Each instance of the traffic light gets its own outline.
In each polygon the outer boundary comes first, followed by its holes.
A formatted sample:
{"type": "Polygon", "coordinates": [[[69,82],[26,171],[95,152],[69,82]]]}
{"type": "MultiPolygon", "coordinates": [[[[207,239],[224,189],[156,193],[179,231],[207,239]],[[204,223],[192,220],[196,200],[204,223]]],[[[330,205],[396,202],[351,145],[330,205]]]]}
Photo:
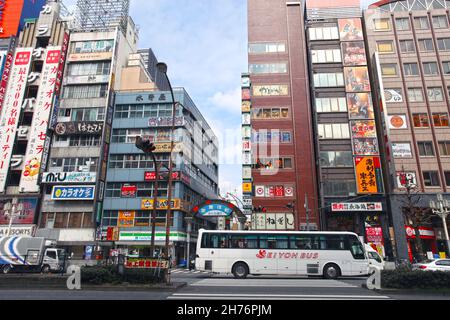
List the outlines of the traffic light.
{"type": "Polygon", "coordinates": [[[156,145],[155,147],[154,143],[150,142],[150,140],[143,140],[141,136],[137,136],[136,139],[135,146],[139,149],[146,153],[151,153],[156,150],[156,145]]]}
{"type": "Polygon", "coordinates": [[[258,207],[253,207],[253,211],[256,213],[267,213],[267,209],[264,207],[260,206],[258,207]]]}

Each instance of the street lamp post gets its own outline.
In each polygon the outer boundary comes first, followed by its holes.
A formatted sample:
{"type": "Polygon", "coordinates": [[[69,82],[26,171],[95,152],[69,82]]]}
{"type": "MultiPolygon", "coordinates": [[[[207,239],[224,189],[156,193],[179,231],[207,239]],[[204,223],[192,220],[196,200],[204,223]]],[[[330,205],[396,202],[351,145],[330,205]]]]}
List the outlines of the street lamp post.
{"type": "Polygon", "coordinates": [[[187,262],[186,269],[190,270],[190,245],[192,228],[193,218],[192,216],[185,216],[186,227],[187,235],[187,247],[186,260],[187,262]]]}
{"type": "Polygon", "coordinates": [[[173,162],[174,138],[175,124],[176,104],[172,86],[171,85],[169,78],[167,75],[167,66],[165,63],[159,62],[157,66],[158,71],[165,75],[171,93],[172,101],[172,121],[171,132],[170,136],[171,142],[169,162],[168,193],[168,207],[166,215],[166,229],[165,250],[166,258],[169,258],[169,250],[170,228],[171,213],[172,191],[172,185],[173,179],[172,175],[173,167],[173,162]]]}
{"type": "Polygon", "coordinates": [[[23,205],[22,203],[18,203],[18,199],[13,197],[12,202],[7,202],[4,206],[5,214],[9,219],[8,233],[7,234],[9,237],[11,234],[12,226],[14,219],[15,219],[20,216],[23,210],[23,205]]]}
{"type": "Polygon", "coordinates": [[[450,203],[448,200],[444,200],[443,195],[438,193],[437,198],[437,202],[433,201],[430,201],[430,208],[432,209],[433,213],[437,215],[442,219],[445,235],[446,246],[447,252],[446,252],[449,257],[450,255],[450,243],[449,236],[446,219],[450,212],[450,203]]]}

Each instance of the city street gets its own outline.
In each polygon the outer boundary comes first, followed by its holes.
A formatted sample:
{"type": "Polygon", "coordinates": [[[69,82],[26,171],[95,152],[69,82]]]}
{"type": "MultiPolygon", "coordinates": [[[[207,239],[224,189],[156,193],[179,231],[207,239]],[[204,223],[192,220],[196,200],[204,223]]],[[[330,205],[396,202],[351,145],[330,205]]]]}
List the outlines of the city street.
{"type": "Polygon", "coordinates": [[[156,290],[146,291],[93,291],[45,290],[0,290],[0,300],[171,300],[180,301],[237,300],[241,301],[246,300],[361,300],[377,301],[402,300],[450,300],[450,296],[429,295],[379,294],[360,287],[365,282],[365,278],[347,278],[336,281],[317,278],[270,276],[252,276],[244,280],[238,280],[230,276],[209,275],[201,272],[177,269],[172,271],[171,282],[176,283],[185,282],[187,285],[175,291],[156,290]]]}

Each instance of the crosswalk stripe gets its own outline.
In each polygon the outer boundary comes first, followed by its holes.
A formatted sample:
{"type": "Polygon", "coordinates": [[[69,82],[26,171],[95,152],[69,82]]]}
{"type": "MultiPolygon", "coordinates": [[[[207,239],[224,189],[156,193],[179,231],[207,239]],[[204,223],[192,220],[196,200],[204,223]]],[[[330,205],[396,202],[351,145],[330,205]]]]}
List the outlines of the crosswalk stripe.
{"type": "Polygon", "coordinates": [[[244,300],[250,300],[254,299],[263,300],[281,300],[294,299],[296,300],[301,299],[314,300],[318,299],[335,300],[339,299],[342,300],[387,300],[392,298],[385,296],[379,296],[357,295],[293,295],[285,294],[287,295],[265,294],[202,294],[176,293],[168,297],[168,299],[201,299],[216,300],[221,299],[244,300]]]}
{"type": "Polygon", "coordinates": [[[324,288],[358,288],[358,286],[347,284],[343,282],[322,280],[318,281],[312,280],[271,280],[246,280],[224,279],[205,279],[189,285],[191,286],[202,287],[295,287],[299,288],[301,287],[324,288]]]}

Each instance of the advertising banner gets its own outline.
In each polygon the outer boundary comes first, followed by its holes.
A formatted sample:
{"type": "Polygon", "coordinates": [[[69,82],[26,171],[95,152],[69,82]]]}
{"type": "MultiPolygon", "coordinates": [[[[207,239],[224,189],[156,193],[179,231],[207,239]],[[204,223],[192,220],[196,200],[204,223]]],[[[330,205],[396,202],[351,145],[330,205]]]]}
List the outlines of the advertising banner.
{"type": "Polygon", "coordinates": [[[289,90],[288,85],[261,85],[257,86],[253,86],[253,95],[258,97],[259,96],[288,96],[289,94],[289,90]]]}
{"type": "Polygon", "coordinates": [[[216,204],[211,204],[203,207],[199,210],[199,214],[205,217],[227,217],[232,215],[233,209],[228,206],[224,204],[214,203],[216,204]]]}
{"type": "Polygon", "coordinates": [[[165,260],[151,259],[128,258],[125,267],[128,269],[168,269],[169,267],[169,261],[165,260]]]}
{"type": "Polygon", "coordinates": [[[392,115],[388,116],[389,129],[407,129],[408,127],[406,115],[392,115]]]}
{"type": "Polygon", "coordinates": [[[82,200],[94,200],[95,192],[95,186],[54,186],[52,191],[51,200],[65,201],[82,200]]]}
{"type": "Polygon", "coordinates": [[[251,102],[249,101],[243,101],[242,104],[242,112],[251,112],[251,102]]]}
{"type": "Polygon", "coordinates": [[[135,211],[119,211],[119,215],[118,226],[120,228],[127,228],[134,227],[135,213],[135,211]]]}
{"type": "Polygon", "coordinates": [[[353,41],[364,40],[363,36],[362,23],[360,18],[351,18],[349,19],[339,19],[338,22],[340,36],[340,40],[343,41],[353,41]]]}
{"type": "MultiPolygon", "coordinates": [[[[141,204],[141,210],[153,210],[154,199],[142,199],[141,204]]],[[[168,208],[168,199],[158,199],[156,207],[159,210],[167,210],[168,208]]],[[[172,199],[171,204],[171,209],[174,210],[180,210],[182,209],[181,204],[181,200],[179,199],[172,199]]]]}
{"type": "Polygon", "coordinates": [[[252,224],[256,230],[295,230],[294,219],[294,215],[290,213],[260,213],[252,215],[252,224]]]}
{"type": "Polygon", "coordinates": [[[381,161],[379,157],[355,157],[355,166],[357,185],[357,190],[358,194],[378,194],[383,192],[382,183],[381,161]]]}
{"type": "Polygon", "coordinates": [[[341,44],[342,50],[342,58],[344,66],[362,66],[367,65],[367,60],[365,48],[365,45],[363,41],[356,42],[344,42],[341,44]]]}
{"type": "Polygon", "coordinates": [[[382,203],[333,203],[331,209],[332,207],[332,212],[379,212],[383,211],[382,203]]]}
{"type": "Polygon", "coordinates": [[[403,102],[403,98],[402,91],[401,89],[385,89],[384,92],[386,103],[399,103],[403,102]]]}
{"type": "Polygon", "coordinates": [[[344,75],[346,87],[346,92],[370,92],[371,90],[370,81],[367,67],[345,67],[344,70],[344,75]]]}
{"type": "MultiPolygon", "coordinates": [[[[26,198],[24,199],[19,199],[18,203],[23,205],[23,210],[18,218],[13,219],[13,225],[30,225],[34,223],[37,208],[37,204],[38,200],[35,198],[26,198]]],[[[9,225],[10,219],[6,214],[5,216],[4,205],[8,201],[4,200],[0,202],[0,225],[9,225]]]]}
{"type": "Polygon", "coordinates": [[[3,133],[1,134],[0,143],[1,156],[0,163],[0,193],[5,192],[5,186],[16,135],[20,115],[21,111],[21,107],[25,92],[32,59],[33,48],[18,48],[15,53],[15,58],[13,63],[5,97],[1,121],[0,125],[3,133]]]}
{"type": "Polygon", "coordinates": [[[104,124],[103,122],[66,122],[62,123],[57,123],[55,127],[55,134],[59,136],[72,135],[84,135],[99,134],[103,132],[103,128],[104,124]]]}
{"type": "Polygon", "coordinates": [[[16,42],[16,38],[12,38],[10,48],[6,55],[4,59],[2,59],[2,69],[0,87],[0,115],[2,114],[4,101],[7,87],[9,78],[10,78],[11,74],[11,69],[13,64],[14,56],[14,49],[16,42]]]}
{"type": "Polygon", "coordinates": [[[78,183],[95,183],[97,175],[95,172],[88,173],[90,172],[71,172],[53,173],[49,172],[47,173],[43,173],[42,179],[42,183],[56,183],[61,184],[61,183],[65,184],[65,183],[69,184],[78,183]]]}
{"type": "MultiPolygon", "coordinates": [[[[145,172],[144,179],[146,181],[155,181],[156,179],[156,172],[152,171],[154,172],[145,172]]],[[[180,172],[172,172],[172,179],[177,181],[180,180],[180,172]]],[[[159,180],[163,180],[164,181],[168,180],[168,173],[160,173],[159,176],[159,180]]]]}
{"type": "Polygon", "coordinates": [[[126,184],[122,186],[121,191],[121,197],[124,198],[135,198],[137,194],[137,187],[136,185],[132,185],[126,184]]]}
{"type": "Polygon", "coordinates": [[[9,234],[9,226],[0,226],[0,238],[3,237],[9,236],[30,237],[35,237],[36,225],[28,226],[21,226],[13,225],[9,234]]]}
{"type": "Polygon", "coordinates": [[[382,228],[380,227],[367,227],[366,230],[366,234],[367,242],[370,243],[383,243],[383,235],[382,228]]]}
{"type": "Polygon", "coordinates": [[[360,121],[351,121],[350,124],[351,126],[352,138],[375,138],[377,137],[376,130],[375,121],[371,120],[364,120],[360,121]]]}
{"type": "Polygon", "coordinates": [[[352,142],[353,148],[353,155],[379,155],[378,139],[376,138],[354,138],[352,142]]]}
{"type": "Polygon", "coordinates": [[[409,143],[392,143],[392,149],[393,157],[396,158],[412,158],[412,153],[411,144],[409,143]]]}
{"type": "Polygon", "coordinates": [[[374,109],[371,94],[369,93],[348,93],[347,96],[347,101],[349,116],[350,120],[369,119],[375,119],[374,113],[374,109]]]}
{"type": "Polygon", "coordinates": [[[243,183],[243,192],[246,193],[252,193],[253,189],[252,191],[252,183],[243,183]]]}
{"type": "Polygon", "coordinates": [[[417,186],[417,182],[416,173],[414,172],[398,172],[396,173],[397,177],[397,188],[406,188],[407,185],[409,185],[412,187],[413,187],[417,186]]]}
{"type": "Polygon", "coordinates": [[[58,75],[58,69],[60,61],[61,47],[47,47],[44,62],[40,78],[40,83],[38,91],[29,140],[25,157],[25,167],[22,173],[19,189],[22,192],[39,192],[38,178],[40,171],[45,142],[47,135],[47,129],[49,122],[50,115],[52,110],[55,87],[58,75]]]}

